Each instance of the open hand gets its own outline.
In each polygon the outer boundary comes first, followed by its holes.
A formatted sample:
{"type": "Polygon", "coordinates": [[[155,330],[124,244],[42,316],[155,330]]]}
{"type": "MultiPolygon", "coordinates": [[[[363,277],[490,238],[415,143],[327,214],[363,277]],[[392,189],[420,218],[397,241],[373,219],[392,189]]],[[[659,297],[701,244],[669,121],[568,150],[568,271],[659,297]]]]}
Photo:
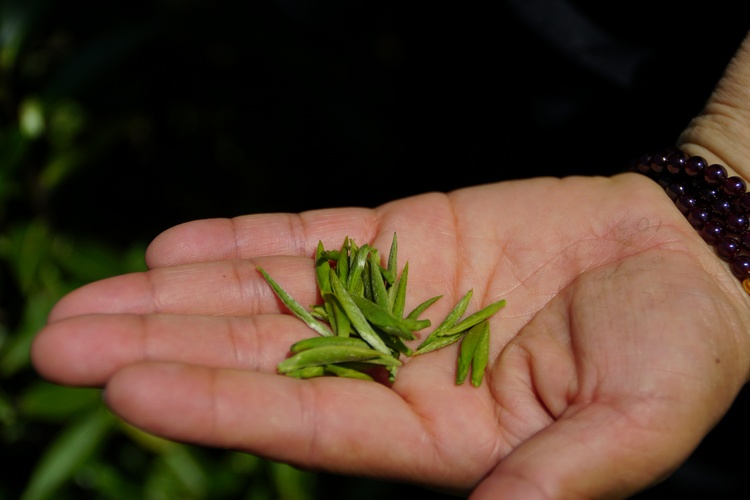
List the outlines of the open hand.
{"type": "Polygon", "coordinates": [[[413,483],[479,498],[539,498],[625,496],[663,478],[682,462],[729,407],[748,375],[750,309],[736,279],[698,236],[655,183],[634,173],[607,178],[543,178],[478,186],[446,194],[432,193],[396,201],[374,209],[350,208],[196,221],[172,228],[156,238],[146,253],[150,271],[98,281],[71,293],[56,306],[32,347],[33,362],[42,375],[61,384],[105,387],[106,403],[122,418],[150,432],[176,440],[240,450],[309,469],[413,483]],[[294,341],[317,335],[286,310],[254,267],[259,264],[302,305],[318,302],[312,257],[319,239],[326,248],[338,248],[346,236],[386,251],[395,231],[399,240],[399,262],[410,261],[406,310],[430,297],[444,295],[424,314],[435,326],[470,288],[475,292],[467,314],[502,298],[508,305],[490,319],[490,360],[482,386],[455,385],[456,345],[406,359],[392,387],[368,381],[327,377],[300,381],[274,372],[294,341]]]}

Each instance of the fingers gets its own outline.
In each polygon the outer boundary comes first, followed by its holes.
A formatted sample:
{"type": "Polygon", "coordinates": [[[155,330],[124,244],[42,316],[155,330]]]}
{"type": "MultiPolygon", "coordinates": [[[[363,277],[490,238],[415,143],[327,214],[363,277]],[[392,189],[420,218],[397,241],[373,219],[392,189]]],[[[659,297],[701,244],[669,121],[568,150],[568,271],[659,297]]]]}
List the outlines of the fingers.
{"type": "Polygon", "coordinates": [[[31,357],[38,372],[47,379],[60,384],[80,386],[102,386],[115,372],[128,365],[151,360],[179,362],[212,367],[219,367],[275,373],[277,364],[284,359],[292,343],[315,335],[308,327],[294,317],[286,315],[264,315],[244,317],[167,315],[89,315],[73,317],[50,324],[37,335],[32,346],[31,357]]]}
{"type": "Polygon", "coordinates": [[[300,467],[351,475],[455,486],[476,480],[477,469],[470,473],[454,455],[449,463],[439,459],[432,437],[424,428],[422,420],[395,392],[379,384],[361,380],[330,378],[306,380],[235,370],[219,370],[180,364],[140,364],[123,369],[112,378],[106,389],[106,401],[120,417],[150,432],[175,440],[244,451],[300,467]]]}
{"type": "Polygon", "coordinates": [[[315,303],[318,299],[316,285],[310,258],[278,257],[265,259],[225,261],[161,268],[142,273],[135,273],[111,278],[89,284],[70,293],[58,302],[49,315],[49,321],[56,321],[70,316],[104,313],[148,314],[245,315],[286,310],[256,268],[259,264],[286,290],[300,303],[306,305],[315,303]]]}
{"type": "Polygon", "coordinates": [[[319,240],[328,248],[338,248],[346,235],[365,242],[371,236],[367,231],[374,227],[375,215],[374,210],[349,208],[310,211],[297,214],[258,214],[226,219],[211,219],[194,221],[176,226],[160,234],[149,246],[146,257],[149,267],[161,267],[196,262],[215,261],[229,259],[246,259],[264,255],[287,255],[312,256],[319,240]]]}

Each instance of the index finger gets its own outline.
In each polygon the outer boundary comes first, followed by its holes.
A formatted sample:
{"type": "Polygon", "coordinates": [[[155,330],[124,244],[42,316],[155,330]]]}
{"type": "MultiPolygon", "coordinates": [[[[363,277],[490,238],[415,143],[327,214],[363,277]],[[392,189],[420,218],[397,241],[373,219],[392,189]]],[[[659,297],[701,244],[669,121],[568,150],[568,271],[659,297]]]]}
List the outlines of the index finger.
{"type": "Polygon", "coordinates": [[[146,261],[150,268],[200,262],[250,258],[265,255],[312,255],[318,242],[322,240],[325,246],[337,246],[345,236],[366,241],[372,236],[369,232],[375,225],[375,210],[362,208],[338,208],[303,212],[298,214],[282,213],[248,215],[231,218],[206,219],[183,223],[166,230],[155,238],[147,250],[146,261]]]}

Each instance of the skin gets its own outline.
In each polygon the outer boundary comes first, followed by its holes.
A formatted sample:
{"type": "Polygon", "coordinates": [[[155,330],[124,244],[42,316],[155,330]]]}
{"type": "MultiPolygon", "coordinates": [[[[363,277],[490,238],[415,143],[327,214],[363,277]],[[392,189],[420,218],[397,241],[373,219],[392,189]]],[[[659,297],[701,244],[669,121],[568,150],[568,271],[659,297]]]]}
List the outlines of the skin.
{"type": "MultiPolygon", "coordinates": [[[[431,193],[395,201],[373,209],[352,208],[195,221],[166,230],[147,249],[148,272],[115,277],[82,287],[60,300],[33,344],[32,360],[40,375],[61,385],[104,387],[106,403],[119,417],[149,432],[175,440],[244,451],[309,469],[413,483],[473,498],[624,498],[663,479],[682,463],[731,406],[750,370],[750,297],[654,182],[634,173],[610,177],[539,178],[478,186],[449,193],[431,193]],[[314,334],[287,312],[255,269],[258,264],[303,305],[317,301],[312,257],[320,239],[326,248],[339,248],[345,236],[387,251],[394,231],[398,234],[400,262],[410,261],[406,311],[431,296],[444,296],[424,314],[436,326],[468,289],[475,290],[467,314],[504,297],[508,305],[491,319],[490,361],[482,387],[455,386],[456,345],[406,360],[392,387],[368,381],[332,378],[297,380],[274,373],[292,343],[314,334]]],[[[727,166],[731,173],[750,178],[750,147],[744,139],[750,131],[750,43],[743,43],[701,115],[689,124],[678,142],[687,152],[727,166]]]]}

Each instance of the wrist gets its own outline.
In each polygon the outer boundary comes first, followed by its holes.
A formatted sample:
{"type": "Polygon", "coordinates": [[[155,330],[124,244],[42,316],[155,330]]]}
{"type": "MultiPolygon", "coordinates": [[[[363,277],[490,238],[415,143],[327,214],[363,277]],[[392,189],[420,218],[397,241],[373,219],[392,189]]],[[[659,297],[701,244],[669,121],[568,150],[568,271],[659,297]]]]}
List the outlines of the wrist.
{"type": "Polygon", "coordinates": [[[710,124],[705,116],[693,123],[687,127],[679,137],[677,143],[677,148],[692,157],[697,156],[703,157],[710,164],[719,164],[725,167],[729,176],[737,176],[742,178],[750,184],[750,166],[745,158],[750,158],[750,148],[745,147],[744,141],[731,142],[723,138],[719,138],[706,141],[705,136],[723,137],[720,129],[724,126],[716,123],[710,124]]]}
{"type": "Polygon", "coordinates": [[[747,191],[748,183],[735,171],[700,155],[691,155],[679,148],[668,148],[646,154],[634,161],[630,169],[650,177],[660,185],[679,210],[707,244],[713,246],[718,257],[725,261],[746,292],[750,295],[750,195],[747,191]]]}

